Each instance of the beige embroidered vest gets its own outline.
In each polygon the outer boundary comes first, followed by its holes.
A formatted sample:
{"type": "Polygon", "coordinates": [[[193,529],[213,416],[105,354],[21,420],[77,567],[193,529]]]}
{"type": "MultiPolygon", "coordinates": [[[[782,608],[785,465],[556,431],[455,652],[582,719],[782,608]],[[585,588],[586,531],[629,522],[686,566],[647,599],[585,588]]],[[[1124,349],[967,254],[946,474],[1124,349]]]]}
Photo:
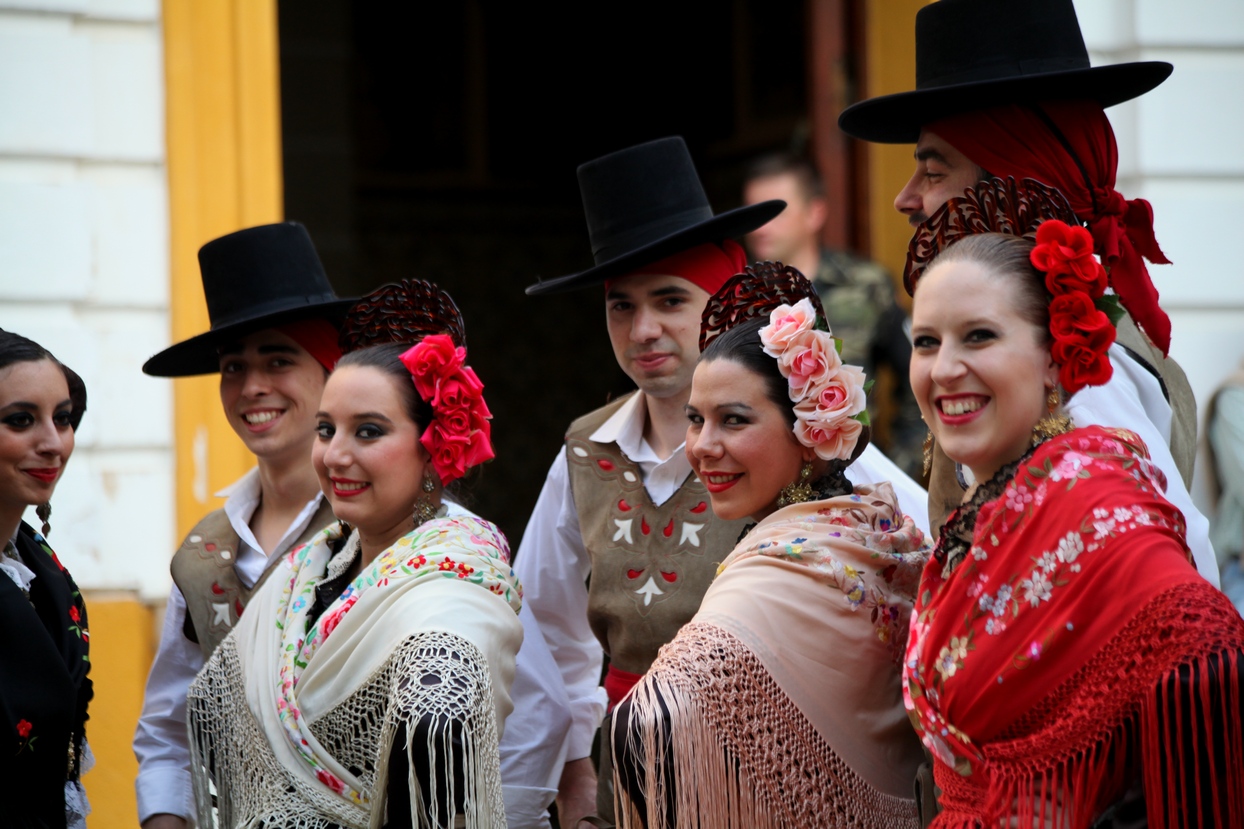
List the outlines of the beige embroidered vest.
{"type": "MultiPolygon", "coordinates": [[[[206,515],[190,532],[174,555],[170,567],[173,579],[185,599],[187,610],[184,632],[187,638],[198,643],[204,656],[208,658],[233,627],[251,596],[264,582],[280,557],[272,559],[252,588],[245,587],[239,578],[235,566],[240,540],[222,508],[206,515]]],[[[308,526],[289,549],[298,547],[335,520],[327,500],[323,498],[308,526]]]]}
{"type": "MultiPolygon", "coordinates": [[[[1191,387],[1182,368],[1172,358],[1164,358],[1160,350],[1153,346],[1126,313],[1119,321],[1117,328],[1117,341],[1157,374],[1163,386],[1172,410],[1170,449],[1173,459],[1186,487],[1191,487],[1191,478],[1196,452],[1197,426],[1197,406],[1191,387]]],[[[939,446],[935,444],[928,493],[929,522],[935,537],[951,511],[961,503],[964,492],[956,477],[954,463],[947,458],[939,446]]]]}
{"type": "Polygon", "coordinates": [[[614,445],[592,442],[589,436],[624,404],[626,396],[573,422],[566,435],[566,451],[570,480],[584,544],[591,558],[588,612],[590,625],[614,666],[623,671],[643,674],[654,660],[660,647],[673,639],[678,630],[695,615],[720,562],[731,552],[747,520],[721,521],[714,516],[707,491],[693,473],[665,503],[655,506],[644,487],[641,470],[614,445]]]}

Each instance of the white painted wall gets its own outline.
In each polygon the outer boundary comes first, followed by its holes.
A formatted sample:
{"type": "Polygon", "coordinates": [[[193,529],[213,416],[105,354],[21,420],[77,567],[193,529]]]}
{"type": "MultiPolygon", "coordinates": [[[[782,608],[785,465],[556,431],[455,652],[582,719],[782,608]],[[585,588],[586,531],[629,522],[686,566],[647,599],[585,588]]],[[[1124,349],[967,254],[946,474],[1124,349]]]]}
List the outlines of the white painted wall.
{"type": "Polygon", "coordinates": [[[159,0],[0,0],[0,326],[35,339],[80,373],[88,387],[88,412],[78,433],[75,453],[53,498],[51,542],[83,588],[132,589],[151,599],[167,595],[174,530],[171,384],[141,374],[141,362],[168,343],[168,215],[165,159],[163,66],[159,0]]]}
{"type": "MultiPolygon", "coordinates": [[[[1202,409],[1219,382],[1244,360],[1244,279],[1238,269],[1244,240],[1244,8],[1242,0],[1076,0],[1076,8],[1094,65],[1135,60],[1164,60],[1176,66],[1172,77],[1151,93],[1109,111],[1120,144],[1120,191],[1129,197],[1143,196],[1154,205],[1156,237],[1174,265],[1149,268],[1173,326],[1171,354],[1185,370],[1202,409]]],[[[1193,495],[1207,515],[1211,510],[1201,481],[1193,495]]],[[[1198,479],[1203,474],[1204,462],[1198,462],[1198,479]]]]}

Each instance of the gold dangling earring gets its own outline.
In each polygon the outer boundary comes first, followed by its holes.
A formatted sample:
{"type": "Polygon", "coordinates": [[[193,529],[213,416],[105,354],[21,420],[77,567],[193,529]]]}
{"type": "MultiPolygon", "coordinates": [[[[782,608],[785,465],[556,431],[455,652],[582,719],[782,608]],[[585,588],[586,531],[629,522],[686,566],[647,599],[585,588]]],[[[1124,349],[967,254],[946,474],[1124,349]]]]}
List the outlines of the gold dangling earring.
{"type": "Polygon", "coordinates": [[[414,505],[413,516],[414,523],[416,527],[435,519],[438,513],[438,508],[433,502],[430,496],[437,488],[429,470],[425,469],[421,485],[423,493],[416,501],[414,505]]]}
{"type": "Polygon", "coordinates": [[[928,429],[923,444],[923,475],[927,478],[930,474],[933,455],[934,437],[932,431],[928,429]]]}
{"type": "Polygon", "coordinates": [[[52,510],[50,501],[38,505],[35,512],[42,523],[42,536],[46,539],[50,533],[50,517],[52,510]]]}
{"type": "Polygon", "coordinates": [[[1047,414],[1040,418],[1034,426],[1032,432],[1031,446],[1035,447],[1052,438],[1070,431],[1075,427],[1072,421],[1066,414],[1056,413],[1061,403],[1061,396],[1056,388],[1051,388],[1047,395],[1047,414]]]}
{"type": "Polygon", "coordinates": [[[776,505],[780,508],[794,504],[806,502],[812,499],[813,491],[809,481],[812,471],[812,465],[811,461],[805,461],[800,471],[799,478],[781,489],[776,505]]]}

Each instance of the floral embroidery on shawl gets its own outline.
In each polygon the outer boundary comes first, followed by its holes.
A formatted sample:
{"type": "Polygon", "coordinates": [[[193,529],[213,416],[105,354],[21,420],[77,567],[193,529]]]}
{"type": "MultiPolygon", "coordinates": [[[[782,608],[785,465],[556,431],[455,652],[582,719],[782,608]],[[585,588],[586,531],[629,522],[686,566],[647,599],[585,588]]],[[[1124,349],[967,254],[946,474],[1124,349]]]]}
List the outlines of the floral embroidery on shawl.
{"type": "Polygon", "coordinates": [[[448,578],[470,582],[501,596],[517,614],[521,606],[521,587],[509,563],[510,551],[504,535],[490,523],[467,516],[426,521],[368,563],[308,631],[307,618],[317,588],[325,579],[332,558],[354,555],[351,546],[357,544],[357,534],[352,535],[345,548],[334,554],[331,549],[342,537],[341,524],[332,524],[308,543],[290,552],[285,560],[292,573],[283,586],[281,609],[275,621],[282,643],[279,666],[278,716],[291,746],[304,759],[324,786],[357,805],[366,806],[367,797],[330,772],[310,748],[308,724],[304,720],[296,697],[299,678],[319,646],[330,636],[365,593],[411,579],[448,578]]]}
{"type": "Polygon", "coordinates": [[[868,610],[879,640],[901,650],[906,634],[908,610],[918,584],[919,575],[928,554],[925,536],[911,518],[893,510],[894,497],[889,484],[880,484],[873,490],[785,508],[758,523],[719,567],[719,574],[732,564],[756,556],[781,558],[807,566],[826,584],[840,592],[851,611],[868,610]]]}
{"type": "Polygon", "coordinates": [[[970,776],[985,762],[982,749],[959,720],[996,723],[999,718],[1020,716],[1020,711],[986,716],[963,711],[952,704],[956,690],[967,700],[982,683],[1004,684],[1042,660],[1052,648],[1059,648],[1060,658],[1080,658],[1102,644],[1077,640],[1077,627],[1109,598],[1101,593],[1103,569],[1125,567],[1130,536],[1139,530],[1159,533],[1163,542],[1182,541],[1184,529],[1182,515],[1160,496],[1165,477],[1149,460],[1143,443],[1131,432],[1093,427],[1074,431],[1043,444],[1017,471],[1002,495],[980,508],[969,554],[951,574],[943,576],[940,545],[925,570],[914,614],[904,667],[904,700],[924,744],[942,763],[970,776]],[[1081,580],[1092,574],[1090,595],[1082,595],[1081,580]],[[988,661],[975,666],[987,650],[988,661]]]}

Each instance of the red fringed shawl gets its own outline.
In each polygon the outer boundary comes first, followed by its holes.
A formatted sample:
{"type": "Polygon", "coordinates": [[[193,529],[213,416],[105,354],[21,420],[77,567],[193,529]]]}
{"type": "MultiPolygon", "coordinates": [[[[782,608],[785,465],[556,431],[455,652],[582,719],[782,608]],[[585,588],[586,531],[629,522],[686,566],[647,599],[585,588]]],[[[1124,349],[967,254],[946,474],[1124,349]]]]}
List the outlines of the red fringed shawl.
{"type": "Polygon", "coordinates": [[[1227,599],[1200,577],[1190,563],[1181,514],[1161,496],[1162,473],[1150,464],[1144,444],[1130,432],[1093,427],[1073,431],[1045,443],[1020,467],[1001,496],[980,508],[970,549],[950,575],[944,578],[941,544],[924,570],[904,667],[904,694],[914,724],[932,754],[943,808],[935,827],[1018,826],[1087,827],[1140,779],[1151,827],[1244,825],[1244,739],[1238,659],[1244,644],[1244,622],[1227,599]]]}

